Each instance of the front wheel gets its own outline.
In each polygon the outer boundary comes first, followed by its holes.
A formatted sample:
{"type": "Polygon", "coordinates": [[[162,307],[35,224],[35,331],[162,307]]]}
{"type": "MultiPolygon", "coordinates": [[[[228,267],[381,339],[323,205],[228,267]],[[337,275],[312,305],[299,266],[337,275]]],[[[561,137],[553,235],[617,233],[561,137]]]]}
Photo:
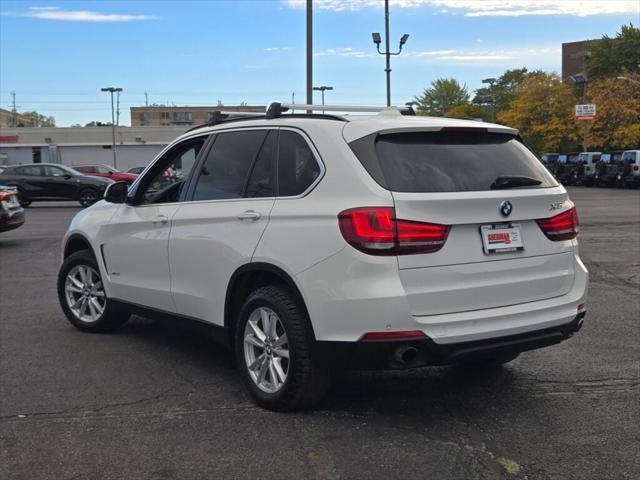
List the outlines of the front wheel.
{"type": "Polygon", "coordinates": [[[252,396],[259,405],[270,410],[282,411],[297,410],[311,407],[319,402],[327,392],[330,382],[329,369],[315,349],[315,343],[309,321],[303,308],[289,290],[278,286],[267,286],[258,289],[251,293],[240,310],[235,326],[235,347],[238,364],[245,384],[252,396]]]}
{"type": "Polygon", "coordinates": [[[99,196],[98,192],[90,188],[87,188],[80,191],[78,199],[79,203],[85,208],[92,205],[99,200],[99,196]]]}
{"type": "Polygon", "coordinates": [[[59,302],[69,322],[82,331],[93,332],[107,332],[116,329],[128,320],[129,314],[120,310],[107,298],[97,263],[92,253],[87,250],[82,250],[72,254],[65,259],[60,269],[57,282],[59,302]]]}

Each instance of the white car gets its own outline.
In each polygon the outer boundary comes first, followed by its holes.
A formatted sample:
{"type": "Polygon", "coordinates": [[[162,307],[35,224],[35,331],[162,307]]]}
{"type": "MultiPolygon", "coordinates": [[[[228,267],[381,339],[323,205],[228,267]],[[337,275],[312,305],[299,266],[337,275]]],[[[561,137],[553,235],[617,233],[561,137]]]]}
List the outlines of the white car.
{"type": "Polygon", "coordinates": [[[520,352],[551,345],[568,338],[582,326],[589,274],[577,254],[578,215],[566,192],[519,139],[516,129],[481,122],[404,115],[396,108],[387,108],[374,115],[288,114],[285,105],[273,104],[265,116],[217,119],[215,125],[192,129],[167,146],[129,189],[123,182],[110,185],[104,200],[77,214],[63,240],[63,261],[58,280],[59,301],[71,324],[88,332],[105,332],[124,324],[132,313],[166,316],[210,325],[216,337],[234,350],[243,379],[257,403],[269,409],[286,410],[310,407],[325,395],[333,371],[349,368],[385,369],[461,363],[502,364],[514,359],[520,352]]]}

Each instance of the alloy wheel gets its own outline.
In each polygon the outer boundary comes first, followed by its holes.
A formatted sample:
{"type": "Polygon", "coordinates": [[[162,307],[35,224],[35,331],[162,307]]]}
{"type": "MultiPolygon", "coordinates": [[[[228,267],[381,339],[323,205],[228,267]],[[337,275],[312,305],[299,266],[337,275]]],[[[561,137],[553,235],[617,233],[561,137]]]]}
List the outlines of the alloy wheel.
{"type": "Polygon", "coordinates": [[[76,318],[83,322],[92,323],[100,319],[106,306],[106,297],[101,279],[99,273],[90,266],[81,264],[73,267],[69,272],[65,280],[65,299],[70,310],[76,318]]]}
{"type": "Polygon", "coordinates": [[[252,312],[247,321],[244,330],[244,356],[249,375],[257,387],[265,393],[274,393],[280,391],[285,384],[290,367],[289,345],[283,323],[277,314],[271,309],[267,307],[259,307],[252,312]]]}

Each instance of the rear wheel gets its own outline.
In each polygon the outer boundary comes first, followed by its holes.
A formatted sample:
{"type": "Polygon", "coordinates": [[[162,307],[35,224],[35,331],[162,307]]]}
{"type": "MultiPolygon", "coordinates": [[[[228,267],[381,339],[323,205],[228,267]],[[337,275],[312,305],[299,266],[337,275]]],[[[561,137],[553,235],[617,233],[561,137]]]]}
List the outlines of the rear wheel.
{"type": "Polygon", "coordinates": [[[257,403],[267,409],[280,411],[295,410],[311,407],[320,401],[327,392],[330,381],[329,370],[315,350],[314,340],[310,325],[303,308],[289,290],[278,286],[269,286],[259,288],[250,294],[240,310],[235,326],[235,345],[237,360],[245,385],[257,403]]]}
{"type": "Polygon", "coordinates": [[[65,259],[60,269],[57,282],[59,301],[62,308],[70,323],[80,330],[91,332],[107,332],[116,329],[128,320],[130,314],[119,309],[107,298],[97,263],[93,255],[87,249],[73,253],[65,259]]]}
{"type": "Polygon", "coordinates": [[[99,200],[99,195],[97,191],[93,189],[89,188],[84,188],[86,189],[81,190],[79,194],[78,201],[83,207],[87,207],[93,204],[99,200]]]}

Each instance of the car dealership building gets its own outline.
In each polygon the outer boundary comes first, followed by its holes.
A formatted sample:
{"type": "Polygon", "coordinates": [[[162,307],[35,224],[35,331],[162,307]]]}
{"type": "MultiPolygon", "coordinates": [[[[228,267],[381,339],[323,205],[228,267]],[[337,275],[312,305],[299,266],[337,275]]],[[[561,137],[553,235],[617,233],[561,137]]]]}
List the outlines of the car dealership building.
{"type": "MultiPolygon", "coordinates": [[[[1,128],[0,133],[0,165],[10,165],[46,162],[68,165],[87,164],[104,164],[113,166],[112,137],[112,127],[71,127],[67,128],[49,127],[32,128],[24,127],[21,128],[1,128]]],[[[117,168],[123,170],[138,166],[145,166],[169,143],[189,128],[188,126],[130,127],[119,126],[115,130],[117,168]]]]}

